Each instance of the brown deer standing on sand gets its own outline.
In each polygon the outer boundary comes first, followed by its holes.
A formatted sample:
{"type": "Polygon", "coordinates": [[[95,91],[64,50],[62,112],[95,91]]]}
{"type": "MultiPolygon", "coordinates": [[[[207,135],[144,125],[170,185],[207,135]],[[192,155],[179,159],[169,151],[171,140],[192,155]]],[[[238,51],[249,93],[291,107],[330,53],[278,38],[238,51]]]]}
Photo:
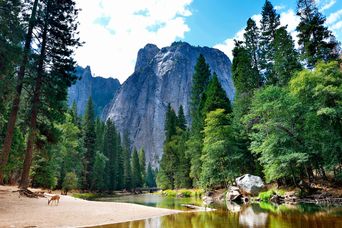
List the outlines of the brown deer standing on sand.
{"type": "Polygon", "coordinates": [[[48,205],[49,205],[51,201],[51,206],[53,201],[54,201],[57,206],[59,203],[60,196],[59,195],[55,195],[53,196],[49,199],[48,200],[48,205]]]}

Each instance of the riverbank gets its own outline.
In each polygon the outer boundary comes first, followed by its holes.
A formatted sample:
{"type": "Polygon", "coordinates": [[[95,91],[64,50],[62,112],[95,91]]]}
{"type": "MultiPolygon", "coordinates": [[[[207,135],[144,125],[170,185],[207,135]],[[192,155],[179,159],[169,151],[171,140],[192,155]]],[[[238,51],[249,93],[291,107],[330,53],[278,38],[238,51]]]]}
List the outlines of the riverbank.
{"type": "Polygon", "coordinates": [[[33,198],[19,197],[19,193],[15,191],[19,188],[7,186],[0,186],[0,227],[83,227],[119,223],[150,218],[179,213],[181,211],[149,207],[126,203],[102,202],[96,202],[79,199],[69,196],[61,196],[60,202],[58,206],[48,206],[48,198],[33,198]]]}

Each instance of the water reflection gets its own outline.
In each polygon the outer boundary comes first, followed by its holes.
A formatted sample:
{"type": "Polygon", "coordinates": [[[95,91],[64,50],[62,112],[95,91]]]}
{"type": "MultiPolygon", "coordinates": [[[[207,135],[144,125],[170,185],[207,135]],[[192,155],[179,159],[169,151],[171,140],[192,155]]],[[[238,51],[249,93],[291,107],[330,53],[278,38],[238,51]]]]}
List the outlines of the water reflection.
{"type": "MultiPolygon", "coordinates": [[[[296,227],[311,228],[315,227],[342,228],[342,207],[325,207],[314,205],[305,204],[299,205],[276,205],[265,203],[246,205],[240,205],[233,203],[223,204],[216,204],[212,205],[218,210],[209,212],[186,212],[162,217],[105,226],[100,226],[106,228],[155,228],[159,227],[166,228],[192,228],[233,227],[296,227]]],[[[201,205],[200,199],[184,199],[156,197],[154,196],[143,197],[141,196],[130,200],[130,202],[137,201],[141,204],[144,204],[143,201],[150,201],[144,205],[153,205],[160,207],[183,209],[180,205],[186,200],[189,203],[201,205]]],[[[127,202],[127,198],[123,201],[127,202]]]]}

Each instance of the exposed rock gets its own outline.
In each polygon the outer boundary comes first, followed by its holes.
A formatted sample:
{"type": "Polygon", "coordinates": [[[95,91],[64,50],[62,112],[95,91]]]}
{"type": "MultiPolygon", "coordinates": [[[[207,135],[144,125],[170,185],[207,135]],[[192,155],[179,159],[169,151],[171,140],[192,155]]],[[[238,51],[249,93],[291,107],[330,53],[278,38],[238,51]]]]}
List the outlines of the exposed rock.
{"type": "Polygon", "coordinates": [[[226,200],[231,201],[239,200],[240,202],[242,195],[239,190],[239,188],[234,186],[230,186],[226,195],[226,200]]]}
{"type": "Polygon", "coordinates": [[[83,115],[85,111],[89,97],[91,96],[93,100],[95,112],[97,116],[100,116],[103,111],[104,107],[113,99],[120,87],[120,82],[116,79],[111,78],[93,77],[89,65],[85,68],[79,67],[76,68],[76,76],[80,79],[68,89],[68,102],[69,108],[75,100],[77,107],[77,111],[79,115],[83,115]]]}
{"type": "Polygon", "coordinates": [[[285,203],[296,203],[298,200],[298,198],[295,192],[293,191],[289,192],[286,192],[284,198],[285,203]]]}
{"type": "Polygon", "coordinates": [[[204,196],[202,199],[204,204],[207,205],[209,205],[213,203],[214,201],[213,197],[208,196],[204,196]]]}
{"type": "Polygon", "coordinates": [[[181,104],[183,107],[187,122],[190,126],[191,122],[190,113],[190,101],[192,78],[194,71],[194,67],[200,54],[203,54],[212,72],[216,72],[219,80],[230,100],[233,100],[235,91],[231,74],[231,63],[228,57],[222,52],[214,48],[202,47],[195,47],[183,42],[175,42],[170,47],[166,47],[159,50],[155,45],[147,45],[139,51],[135,71],[125,82],[118,93],[105,110],[103,114],[104,119],[112,119],[121,133],[127,132],[134,147],[139,148],[144,148],[146,155],[146,162],[151,162],[154,167],[158,166],[159,160],[161,159],[163,148],[163,143],[165,139],[164,128],[165,114],[168,103],[170,103],[177,113],[181,104]]]}
{"type": "Polygon", "coordinates": [[[226,205],[228,210],[231,212],[236,213],[241,211],[242,207],[238,204],[234,202],[230,201],[227,201],[226,205]]]}
{"type": "Polygon", "coordinates": [[[268,213],[261,212],[257,213],[254,211],[252,207],[247,207],[240,213],[239,220],[239,225],[245,227],[266,227],[268,213]]]}
{"type": "Polygon", "coordinates": [[[236,183],[240,190],[243,194],[252,195],[254,196],[259,194],[265,187],[265,186],[261,178],[260,177],[248,174],[246,174],[242,176],[235,179],[236,183]]]}

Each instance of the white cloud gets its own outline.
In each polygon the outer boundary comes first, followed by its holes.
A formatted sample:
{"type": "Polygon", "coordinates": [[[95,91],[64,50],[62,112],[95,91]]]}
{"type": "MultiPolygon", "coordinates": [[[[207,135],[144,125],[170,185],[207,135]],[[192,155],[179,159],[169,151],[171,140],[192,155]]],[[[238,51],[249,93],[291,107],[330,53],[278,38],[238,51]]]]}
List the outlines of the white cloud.
{"type": "Polygon", "coordinates": [[[274,8],[275,10],[280,11],[285,9],[286,7],[283,5],[276,5],[274,8]]]}
{"type": "Polygon", "coordinates": [[[133,71],[137,53],[139,49],[148,43],[153,43],[160,47],[170,45],[174,40],[184,38],[184,34],[190,30],[184,19],[192,15],[189,9],[192,0],[175,0],[171,1],[167,0],[128,0],[124,1],[102,0],[93,0],[89,1],[81,0],[77,0],[78,7],[82,9],[79,15],[80,27],[80,34],[82,41],[86,42],[84,46],[78,49],[76,53],[76,59],[81,66],[91,65],[93,71],[96,75],[100,75],[106,77],[117,77],[122,83],[133,71]]]}
{"type": "Polygon", "coordinates": [[[342,30],[342,21],[340,21],[331,26],[331,29],[336,31],[337,30],[342,30]]]}
{"type": "Polygon", "coordinates": [[[337,0],[332,0],[325,2],[325,4],[319,9],[321,12],[325,12],[324,11],[329,9],[335,5],[336,1],[337,0]]]}
{"type": "Polygon", "coordinates": [[[330,14],[327,18],[326,23],[327,25],[331,25],[332,24],[338,20],[342,17],[342,9],[339,10],[335,12],[330,14]]]}
{"type": "Polygon", "coordinates": [[[242,40],[244,39],[243,35],[245,31],[243,29],[236,33],[236,34],[233,38],[229,38],[227,39],[222,43],[215,45],[214,48],[216,48],[220,50],[226,54],[231,60],[233,59],[232,50],[234,49],[235,45],[234,39],[235,40],[242,40]]]}

